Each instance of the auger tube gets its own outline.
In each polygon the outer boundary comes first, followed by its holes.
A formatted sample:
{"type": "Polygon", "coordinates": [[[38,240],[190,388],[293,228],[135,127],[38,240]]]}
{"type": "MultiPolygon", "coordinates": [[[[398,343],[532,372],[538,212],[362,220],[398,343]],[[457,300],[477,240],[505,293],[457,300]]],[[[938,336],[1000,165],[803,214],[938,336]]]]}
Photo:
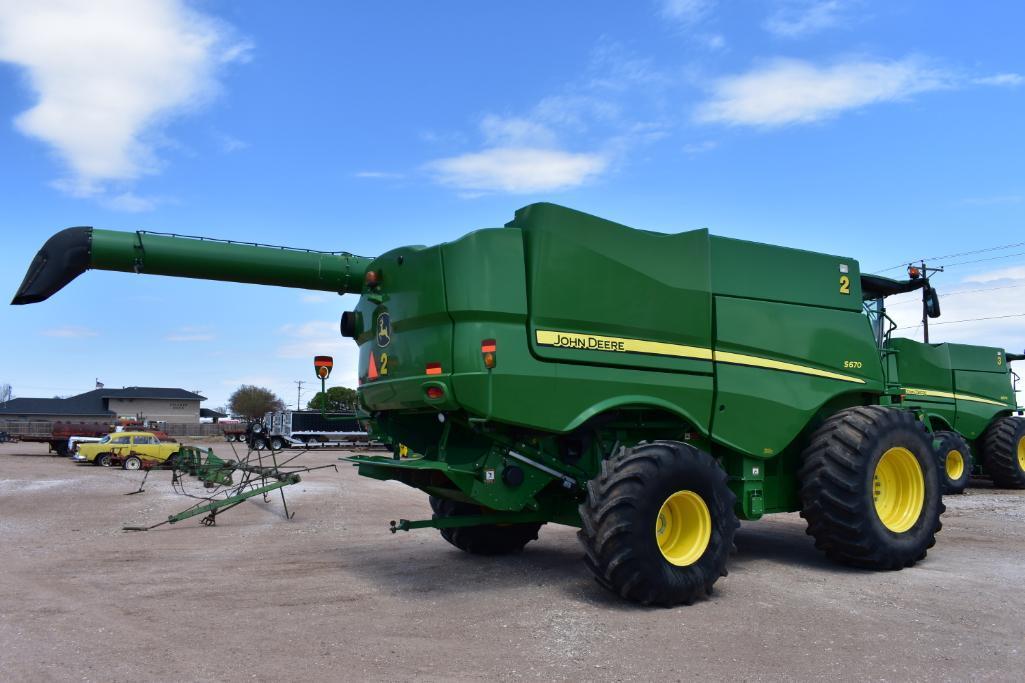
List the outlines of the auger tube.
{"type": "Polygon", "coordinates": [[[123,232],[77,227],[59,231],[45,243],[33,260],[11,304],[18,305],[42,302],[87,270],[94,269],[279,286],[340,293],[359,293],[362,289],[365,272],[372,259],[343,252],[326,252],[145,232],[123,232]]]}

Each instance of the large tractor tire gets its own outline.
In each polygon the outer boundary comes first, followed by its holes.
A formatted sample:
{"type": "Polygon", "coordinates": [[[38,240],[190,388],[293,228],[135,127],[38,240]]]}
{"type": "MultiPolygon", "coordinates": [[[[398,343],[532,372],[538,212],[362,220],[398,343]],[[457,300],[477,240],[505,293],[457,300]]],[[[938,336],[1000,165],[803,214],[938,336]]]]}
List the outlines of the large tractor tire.
{"type": "Polygon", "coordinates": [[[831,417],[815,431],[805,452],[799,473],[802,505],[801,515],[808,523],[807,533],[815,538],[815,546],[832,560],[856,567],[883,570],[896,570],[913,565],[924,558],[935,542],[935,535],[941,528],[940,516],[945,509],[942,501],[939,469],[926,428],[910,412],[881,406],[864,406],[844,410],[831,417]]]}
{"type": "Polygon", "coordinates": [[[586,500],[579,509],[584,528],[577,534],[586,552],[586,562],[600,584],[624,598],[646,605],[669,606],[692,603],[697,599],[711,594],[716,581],[727,574],[726,564],[739,523],[734,510],[735,496],[727,485],[727,474],[709,454],[681,442],[657,441],[622,450],[602,462],[600,474],[588,483],[586,500]]]}
{"type": "Polygon", "coordinates": [[[970,447],[966,440],[958,433],[949,431],[942,431],[933,433],[933,439],[940,476],[942,491],[943,495],[962,494],[967,486],[972,467],[972,460],[970,447]]]}
{"type": "Polygon", "coordinates": [[[1009,416],[998,419],[987,429],[982,438],[983,469],[992,478],[994,485],[1000,488],[1020,489],[1025,488],[1025,419],[1009,416]]]}
{"type": "MultiPolygon", "coordinates": [[[[487,556],[520,553],[528,542],[537,539],[541,523],[523,523],[504,525],[485,525],[444,529],[440,529],[441,536],[452,545],[468,553],[487,556]]],[[[480,515],[482,511],[481,507],[471,504],[430,496],[430,504],[434,513],[432,519],[442,519],[447,517],[480,515]]]]}

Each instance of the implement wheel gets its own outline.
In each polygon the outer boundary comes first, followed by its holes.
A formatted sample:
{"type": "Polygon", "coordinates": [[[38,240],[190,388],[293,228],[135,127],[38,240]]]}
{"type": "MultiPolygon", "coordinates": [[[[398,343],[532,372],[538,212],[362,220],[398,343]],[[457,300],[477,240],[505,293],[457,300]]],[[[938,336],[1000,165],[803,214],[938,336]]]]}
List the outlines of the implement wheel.
{"type": "Polygon", "coordinates": [[[954,494],[962,494],[967,486],[972,467],[972,461],[970,448],[966,440],[959,433],[947,431],[940,431],[933,434],[937,462],[939,469],[942,491],[943,495],[954,494]]]}
{"type": "Polygon", "coordinates": [[[138,456],[132,455],[124,460],[123,465],[123,469],[131,471],[136,471],[142,469],[142,461],[138,456]]]}
{"type": "Polygon", "coordinates": [[[1020,489],[1025,488],[1025,419],[1018,417],[1004,417],[994,421],[982,437],[983,467],[986,473],[992,478],[994,485],[1000,488],[1020,489]]]}
{"type": "Polygon", "coordinates": [[[716,581],[727,574],[726,564],[739,523],[734,511],[735,497],[727,485],[727,475],[710,455],[682,442],[658,441],[619,451],[601,464],[600,474],[588,483],[586,500],[579,509],[584,528],[577,534],[586,551],[586,562],[600,584],[632,602],[665,606],[691,603],[697,598],[711,594],[716,581]]]}
{"type": "Polygon", "coordinates": [[[804,454],[804,461],[800,470],[802,509],[800,514],[808,521],[807,533],[815,538],[815,546],[834,561],[863,568],[893,570],[912,565],[925,557],[941,527],[940,516],[945,509],[941,499],[939,468],[925,428],[910,412],[879,406],[864,406],[844,410],[831,417],[815,431],[804,454]]]}
{"type": "MultiPolygon", "coordinates": [[[[521,552],[526,544],[537,539],[541,523],[523,523],[503,525],[486,525],[445,529],[440,529],[441,536],[452,545],[468,553],[480,555],[503,555],[521,552]]],[[[430,504],[434,513],[433,520],[456,516],[479,515],[483,512],[480,506],[430,496],[430,504]]]]}

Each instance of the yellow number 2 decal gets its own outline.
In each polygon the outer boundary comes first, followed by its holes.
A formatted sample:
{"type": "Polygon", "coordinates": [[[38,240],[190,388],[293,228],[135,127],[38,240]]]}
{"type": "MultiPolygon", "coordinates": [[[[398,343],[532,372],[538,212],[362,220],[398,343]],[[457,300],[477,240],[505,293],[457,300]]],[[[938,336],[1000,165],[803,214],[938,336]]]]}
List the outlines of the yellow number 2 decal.
{"type": "Polygon", "coordinates": [[[840,283],[839,290],[841,294],[848,295],[850,294],[850,279],[848,275],[840,275],[840,283]]]}
{"type": "Polygon", "coordinates": [[[380,371],[380,375],[383,376],[388,374],[388,356],[387,352],[382,352],[380,357],[381,361],[380,371]]]}

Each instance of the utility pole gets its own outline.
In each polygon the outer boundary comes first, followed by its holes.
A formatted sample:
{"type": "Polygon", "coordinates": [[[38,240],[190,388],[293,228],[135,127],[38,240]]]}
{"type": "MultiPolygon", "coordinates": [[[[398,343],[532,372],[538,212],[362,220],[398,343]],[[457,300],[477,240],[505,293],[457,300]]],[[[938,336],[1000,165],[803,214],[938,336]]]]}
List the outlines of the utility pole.
{"type": "Polygon", "coordinates": [[[301,399],[302,385],[307,382],[303,380],[295,380],[294,383],[296,383],[298,387],[297,400],[297,405],[296,409],[301,411],[301,399]]]}
{"type": "Polygon", "coordinates": [[[917,279],[920,277],[924,279],[924,285],[922,289],[922,308],[923,342],[929,344],[929,328],[928,324],[929,314],[929,307],[928,303],[932,289],[929,279],[930,272],[935,273],[944,271],[944,267],[928,267],[924,261],[920,261],[920,266],[909,265],[908,272],[911,279],[917,279]]]}

